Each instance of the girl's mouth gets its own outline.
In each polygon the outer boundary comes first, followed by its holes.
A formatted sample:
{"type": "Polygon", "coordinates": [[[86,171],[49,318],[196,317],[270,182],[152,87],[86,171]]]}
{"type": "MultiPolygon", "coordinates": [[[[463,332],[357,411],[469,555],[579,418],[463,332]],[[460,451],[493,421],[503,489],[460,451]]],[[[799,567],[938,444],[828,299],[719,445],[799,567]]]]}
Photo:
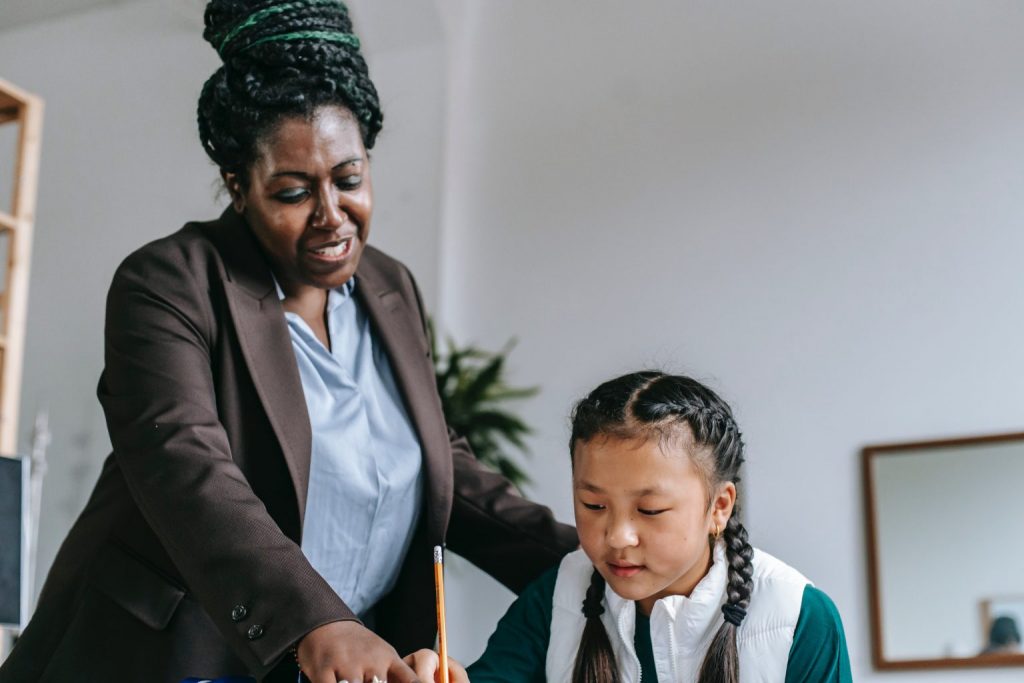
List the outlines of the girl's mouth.
{"type": "Polygon", "coordinates": [[[624,578],[628,578],[636,575],[644,568],[643,565],[637,565],[625,563],[615,563],[609,562],[607,565],[614,576],[624,578]]]}

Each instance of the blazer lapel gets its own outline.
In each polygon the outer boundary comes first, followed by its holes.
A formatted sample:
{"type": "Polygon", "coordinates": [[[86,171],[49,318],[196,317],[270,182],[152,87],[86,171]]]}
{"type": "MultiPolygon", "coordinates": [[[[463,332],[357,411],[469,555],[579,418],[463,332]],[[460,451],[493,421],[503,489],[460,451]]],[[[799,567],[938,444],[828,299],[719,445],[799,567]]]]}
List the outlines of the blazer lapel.
{"type": "Polygon", "coordinates": [[[377,258],[372,249],[367,248],[362,257],[357,274],[358,282],[355,291],[366,310],[377,337],[383,344],[401,392],[405,399],[406,408],[420,439],[426,477],[425,493],[427,530],[432,543],[443,542],[451,509],[453,492],[453,470],[446,424],[436,392],[436,383],[422,329],[419,325],[419,311],[414,309],[376,263],[377,258]]]}
{"type": "MultiPolygon", "coordinates": [[[[238,335],[242,353],[260,399],[282,449],[295,488],[302,525],[307,494],[312,440],[308,412],[285,318],[267,261],[243,219],[229,207],[209,231],[225,263],[227,279],[225,283],[228,305],[238,335]]],[[[387,354],[410,417],[420,439],[426,476],[425,491],[426,528],[432,543],[443,541],[451,508],[453,492],[453,472],[448,435],[422,330],[418,327],[419,313],[407,302],[391,276],[378,266],[375,250],[366,247],[357,274],[359,283],[355,290],[387,354]]]]}
{"type": "Polygon", "coordinates": [[[295,490],[298,506],[300,530],[303,522],[308,485],[311,453],[311,430],[305,398],[283,310],[267,262],[244,220],[230,206],[212,227],[210,234],[222,256],[226,271],[225,289],[228,305],[237,333],[242,353],[260,400],[282,449],[295,490]]]}

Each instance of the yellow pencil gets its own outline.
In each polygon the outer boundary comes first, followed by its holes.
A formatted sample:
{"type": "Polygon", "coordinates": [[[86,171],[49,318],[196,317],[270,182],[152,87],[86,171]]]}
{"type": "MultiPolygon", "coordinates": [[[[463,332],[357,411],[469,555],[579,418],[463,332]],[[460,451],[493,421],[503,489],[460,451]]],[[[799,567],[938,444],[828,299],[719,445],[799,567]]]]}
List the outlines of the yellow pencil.
{"type": "Polygon", "coordinates": [[[433,551],[436,594],[436,603],[440,668],[440,683],[449,683],[449,678],[445,620],[444,576],[443,569],[443,554],[441,546],[434,546],[433,551]]]}

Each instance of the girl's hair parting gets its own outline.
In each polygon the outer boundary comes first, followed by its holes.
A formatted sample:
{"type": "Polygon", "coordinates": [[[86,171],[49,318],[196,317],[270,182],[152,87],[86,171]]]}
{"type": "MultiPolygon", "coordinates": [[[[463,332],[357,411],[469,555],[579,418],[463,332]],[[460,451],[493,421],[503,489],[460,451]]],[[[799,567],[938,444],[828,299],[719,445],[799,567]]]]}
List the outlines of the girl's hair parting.
{"type": "MultiPolygon", "coordinates": [[[[597,437],[679,439],[690,439],[688,450],[698,470],[704,477],[710,506],[712,491],[725,482],[739,483],[739,470],[744,460],[742,437],[729,406],[713,391],[691,378],[654,371],[642,371],[621,376],[601,384],[575,406],[572,415],[571,454],[577,444],[597,437]]],[[[723,534],[728,566],[727,599],[722,609],[724,621],[714,637],[700,671],[698,683],[739,683],[739,663],[736,635],[748,607],[752,588],[752,548],[735,508],[723,534]]],[[[574,667],[573,683],[618,683],[618,674],[609,638],[601,621],[604,580],[595,569],[583,607],[586,623],[574,667]]]]}
{"type": "Polygon", "coordinates": [[[309,119],[319,107],[334,105],[347,109],[358,123],[365,148],[371,149],[384,121],[378,97],[345,6],[340,0],[210,0],[205,11],[205,39],[215,48],[224,63],[206,82],[200,96],[197,115],[200,139],[206,152],[222,171],[238,173],[244,185],[247,181],[247,170],[255,158],[258,141],[285,117],[302,116],[309,119]]]}

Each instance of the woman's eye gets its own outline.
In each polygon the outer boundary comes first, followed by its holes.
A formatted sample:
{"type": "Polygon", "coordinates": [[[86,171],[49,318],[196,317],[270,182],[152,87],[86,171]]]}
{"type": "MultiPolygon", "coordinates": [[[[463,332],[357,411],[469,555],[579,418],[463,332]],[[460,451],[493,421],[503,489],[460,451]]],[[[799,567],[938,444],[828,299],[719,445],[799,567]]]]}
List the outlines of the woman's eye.
{"type": "Polygon", "coordinates": [[[308,193],[305,189],[299,188],[294,188],[292,189],[284,190],[275,194],[275,198],[286,203],[297,203],[306,197],[308,193]]]}
{"type": "Polygon", "coordinates": [[[339,189],[346,190],[350,190],[358,188],[361,184],[362,180],[362,175],[352,175],[339,179],[336,184],[339,189]]]}
{"type": "Polygon", "coordinates": [[[599,504],[594,504],[586,503],[581,501],[581,503],[585,509],[595,511],[599,511],[604,509],[604,506],[599,504]]]}
{"type": "Polygon", "coordinates": [[[639,509],[638,507],[638,512],[643,515],[650,516],[655,516],[667,511],[669,509],[639,509]]]}

